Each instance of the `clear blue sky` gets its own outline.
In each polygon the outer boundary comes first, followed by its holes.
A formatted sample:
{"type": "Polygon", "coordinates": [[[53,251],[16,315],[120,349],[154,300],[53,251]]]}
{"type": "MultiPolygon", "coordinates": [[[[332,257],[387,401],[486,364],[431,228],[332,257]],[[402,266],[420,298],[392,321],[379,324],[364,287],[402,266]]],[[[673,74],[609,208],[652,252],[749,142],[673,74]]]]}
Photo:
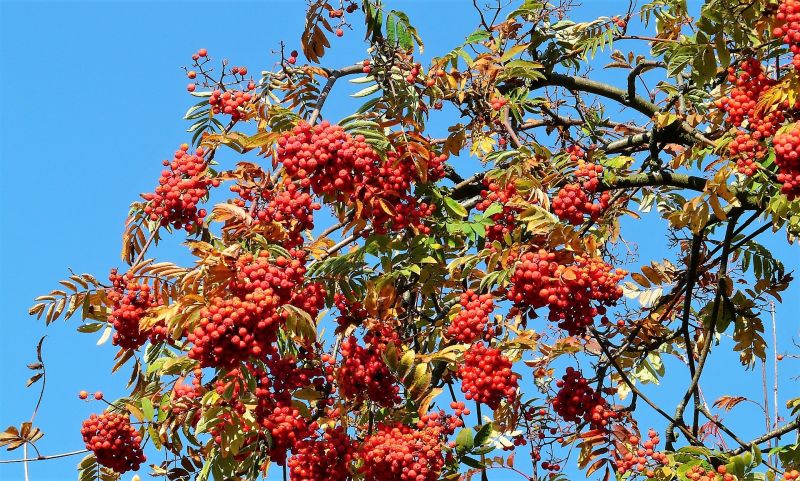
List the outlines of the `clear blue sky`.
{"type": "MultiPolygon", "coordinates": [[[[194,100],[185,93],[187,81],[179,66],[188,64],[191,53],[204,46],[215,58],[226,58],[255,72],[272,67],[280,40],[285,40],[289,50],[297,47],[303,24],[304,3],[299,0],[250,2],[0,2],[0,223],[0,388],[0,430],[28,419],[38,391],[23,387],[30,373],[24,366],[35,359],[34,344],[46,333],[45,354],[48,370],[48,389],[36,424],[46,433],[38,447],[46,455],[83,448],[79,433],[80,421],[103,406],[77,400],[78,390],[103,390],[110,399],[123,394],[126,376],[109,376],[115,349],[112,345],[94,346],[98,336],[75,333],[76,323],[59,321],[48,328],[26,314],[34,296],[51,291],[70,269],[105,277],[110,268],[119,265],[120,236],[129,203],[156,184],[162,160],[190,138],[181,115],[194,100]]],[[[476,20],[469,0],[387,2],[408,12],[426,42],[426,59],[450,49],[475,28],[476,20]]],[[[722,393],[759,395],[760,371],[735,376],[735,381],[724,374],[739,369],[734,355],[721,362],[718,356],[705,378],[710,401],[722,393]]],[[[347,33],[343,39],[332,38],[333,48],[325,60],[329,66],[347,65],[366,56],[359,34],[347,33]]],[[[31,479],[39,481],[73,478],[77,457],[31,464],[31,479]]],[[[627,232],[644,258],[662,258],[665,238],[653,235],[649,222],[646,230],[627,232]]],[[[800,304],[796,289],[785,296],[789,302],[778,310],[782,343],[796,332],[800,304]]],[[[326,117],[336,120],[350,113],[356,104],[341,95],[357,88],[339,85],[326,106],[326,117]]],[[[580,13],[583,18],[623,13],[627,2],[589,0],[580,13]]],[[[788,269],[798,269],[797,250],[786,247],[781,234],[769,245],[785,259],[788,269]]],[[[754,409],[744,406],[737,420],[745,435],[761,428],[754,409]]],[[[168,242],[158,250],[160,258],[186,262],[184,250],[168,242]]],[[[22,465],[0,465],[0,480],[22,479],[22,465]]],[[[675,399],[670,384],[650,390],[658,399],[675,399]]],[[[643,427],[662,424],[643,410],[643,427]]],[[[604,80],[619,82],[614,72],[597,71],[604,80]]],[[[0,454],[0,460],[21,457],[20,451],[0,454]]],[[[782,364],[786,380],[796,364],[782,364]]],[[[783,399],[799,395],[796,387],[782,394],[783,399]]],[[[676,361],[674,376],[685,375],[676,361]]],[[[217,159],[234,161],[227,153],[217,159]]]]}

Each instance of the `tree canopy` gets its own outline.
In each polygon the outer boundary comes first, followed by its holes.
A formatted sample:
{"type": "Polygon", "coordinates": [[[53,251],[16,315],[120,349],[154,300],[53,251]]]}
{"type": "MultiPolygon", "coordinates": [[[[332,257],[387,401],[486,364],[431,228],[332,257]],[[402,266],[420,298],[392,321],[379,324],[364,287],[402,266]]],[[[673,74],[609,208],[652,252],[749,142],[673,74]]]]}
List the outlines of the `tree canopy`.
{"type": "MultiPolygon", "coordinates": [[[[29,313],[47,323],[71,318],[81,333],[96,333],[119,349],[112,371],[128,377],[128,395],[116,400],[94,395],[99,411],[83,422],[84,457],[78,467],[80,480],[115,480],[128,471],[145,470],[169,480],[253,480],[280,472],[290,481],[409,481],[567,478],[567,472],[597,478],[697,481],[795,481],[800,463],[800,398],[790,399],[779,417],[777,376],[772,400],[732,395],[706,399],[701,375],[728,350],[741,361],[730,373],[778,364],[773,307],[793,285],[792,275],[763,239],[779,236],[792,245],[800,229],[800,0],[709,0],[691,9],[685,0],[619,1],[619,13],[579,22],[580,6],[571,0],[478,0],[461,2],[475,19],[475,31],[423,63],[424,42],[411,17],[376,0],[308,0],[303,35],[281,47],[273,70],[253,71],[200,48],[185,68],[192,105],[185,114],[188,135],[166,161],[154,188],[131,204],[122,241],[122,264],[103,274],[70,274],[55,290],[37,298],[29,313]],[[626,238],[658,225],[672,247],[650,259],[635,255],[626,238]],[[331,119],[324,108],[344,81],[358,84],[358,105],[345,119],[331,119]],[[366,55],[354,52],[351,65],[326,66],[326,54],[343,35],[363,35],[366,55]],[[757,437],[747,437],[725,415],[748,401],[763,408],[757,437]],[[180,265],[152,256],[152,247],[170,237],[181,238],[194,263],[180,265]],[[652,396],[652,387],[668,377],[677,402],[668,406],[652,396]],[[144,445],[164,453],[163,460],[147,459],[144,445]],[[659,428],[639,423],[657,417],[659,428]]],[[[42,434],[32,419],[0,434],[0,446],[33,448],[42,434]]],[[[44,389],[45,367],[40,343],[30,382],[44,389]]],[[[50,459],[24,456],[22,463],[50,459]]]]}

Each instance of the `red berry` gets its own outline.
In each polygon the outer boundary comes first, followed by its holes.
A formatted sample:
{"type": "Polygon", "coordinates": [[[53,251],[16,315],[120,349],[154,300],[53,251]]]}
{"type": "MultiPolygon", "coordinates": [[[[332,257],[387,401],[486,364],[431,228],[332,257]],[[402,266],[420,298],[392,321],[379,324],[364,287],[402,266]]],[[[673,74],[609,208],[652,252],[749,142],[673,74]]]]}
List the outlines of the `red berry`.
{"type": "Polygon", "coordinates": [[[206,57],[208,53],[207,50],[208,49],[202,48],[198,50],[197,55],[199,55],[201,57],[206,57]]]}
{"type": "Polygon", "coordinates": [[[94,399],[97,400],[102,400],[104,396],[102,392],[99,391],[94,393],[94,399]]]}
{"type": "Polygon", "coordinates": [[[78,395],[79,399],[80,399],[84,400],[88,398],[88,392],[84,390],[81,390],[78,395]]]}

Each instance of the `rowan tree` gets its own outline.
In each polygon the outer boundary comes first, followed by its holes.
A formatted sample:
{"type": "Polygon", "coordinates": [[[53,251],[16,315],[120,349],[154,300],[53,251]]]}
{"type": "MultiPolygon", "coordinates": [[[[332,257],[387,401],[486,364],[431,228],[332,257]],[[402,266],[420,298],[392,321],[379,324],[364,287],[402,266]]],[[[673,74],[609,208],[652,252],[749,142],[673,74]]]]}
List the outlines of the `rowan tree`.
{"type": "MultiPolygon", "coordinates": [[[[141,466],[166,480],[259,479],[275,464],[291,480],[354,480],[561,479],[568,468],[590,477],[707,481],[797,480],[800,398],[789,401],[786,418],[769,420],[757,437],[744,437],[725,415],[748,398],[705,399],[700,378],[719,350],[737,351],[743,372],[769,360],[764,318],[793,278],[761,240],[771,235],[795,242],[800,223],[800,0],[708,0],[692,15],[683,0],[620,3],[616,15],[576,23],[581,8],[568,1],[464,1],[477,19],[474,33],[422,63],[423,42],[410,17],[375,0],[309,0],[303,36],[280,46],[276,66],[238,66],[234,52],[197,51],[187,56],[188,137],[177,140],[153,189],[131,204],[122,241],[122,263],[105,273],[72,275],[57,290],[38,298],[29,313],[46,322],[75,318],[82,333],[100,332],[120,349],[112,371],[130,371],[129,394],[114,401],[96,393],[97,411],[80,430],[88,454],[79,464],[80,479],[114,479],[141,466]],[[639,228],[641,215],[658,219],[675,249],[654,260],[627,256],[626,231],[639,228]],[[343,120],[325,116],[325,105],[347,80],[360,84],[360,106],[343,120]],[[345,66],[325,66],[325,54],[338,37],[363,34],[365,50],[345,66]],[[179,237],[196,261],[184,267],[150,256],[152,246],[169,237],[179,237]],[[646,386],[668,376],[679,392],[676,406],[653,401],[646,386]],[[660,419],[661,430],[639,423],[643,412],[660,419]],[[615,84],[595,80],[598,67],[609,68],[615,84]],[[685,369],[664,370],[665,358],[679,359],[685,369]],[[145,461],[144,443],[166,455],[145,461]],[[437,118],[450,123],[442,132],[427,128],[437,118]]],[[[26,422],[3,433],[0,445],[34,447],[42,431],[26,422]]],[[[44,377],[40,343],[38,360],[31,384],[44,377]]]]}

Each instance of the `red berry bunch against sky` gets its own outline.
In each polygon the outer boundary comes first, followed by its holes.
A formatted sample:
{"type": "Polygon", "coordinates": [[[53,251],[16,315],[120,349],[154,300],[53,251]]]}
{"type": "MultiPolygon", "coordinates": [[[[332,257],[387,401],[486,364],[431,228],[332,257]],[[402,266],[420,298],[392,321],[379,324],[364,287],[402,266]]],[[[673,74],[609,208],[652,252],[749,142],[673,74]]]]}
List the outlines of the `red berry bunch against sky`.
{"type": "Polygon", "coordinates": [[[140,322],[150,308],[156,306],[158,302],[149,285],[135,282],[128,274],[122,275],[118,274],[116,269],[113,269],[109,277],[113,287],[107,291],[107,296],[112,305],[108,320],[113,326],[115,330],[112,340],[113,344],[126,349],[136,349],[142,346],[151,336],[155,338],[165,336],[163,325],[147,330],[140,330],[140,322]]]}
{"type": "Polygon", "coordinates": [[[596,220],[608,207],[610,200],[610,194],[607,192],[600,193],[596,203],[588,190],[576,183],[571,183],[566,185],[557,192],[556,196],[552,201],[553,212],[561,219],[574,225],[579,225],[583,223],[586,217],[592,220],[596,220]]]}
{"type": "Polygon", "coordinates": [[[400,423],[392,424],[378,424],[374,433],[366,437],[358,452],[358,457],[363,463],[359,470],[365,481],[437,481],[445,462],[442,452],[442,427],[438,425],[428,426],[429,419],[423,415],[422,428],[413,428],[400,423]]]}
{"type": "Polygon", "coordinates": [[[350,466],[354,456],[357,444],[350,438],[342,427],[337,427],[332,429],[325,431],[319,439],[312,439],[300,441],[294,449],[294,454],[288,461],[288,466],[290,470],[290,480],[295,481],[346,481],[352,478],[350,466]]]}
{"type": "Polygon", "coordinates": [[[250,93],[236,90],[222,91],[218,89],[213,91],[208,100],[214,114],[223,114],[231,116],[231,120],[236,121],[240,120],[246,117],[246,106],[253,98],[250,93]]]}
{"type": "Polygon", "coordinates": [[[800,1],[796,0],[782,0],[777,13],[775,16],[776,25],[772,32],[774,36],[790,47],[791,54],[794,54],[793,63],[796,69],[800,69],[800,1]]]}
{"type": "Polygon", "coordinates": [[[468,290],[460,295],[460,304],[461,308],[452,320],[447,330],[447,337],[456,340],[461,343],[471,343],[479,339],[489,337],[494,333],[491,327],[487,328],[489,321],[489,316],[494,308],[493,297],[489,294],[478,294],[471,290],[468,290]]]}
{"type": "Polygon", "coordinates": [[[390,329],[385,329],[369,331],[364,337],[364,346],[359,345],[354,335],[343,341],[340,349],[342,356],[342,360],[337,376],[341,394],[346,398],[359,402],[370,400],[381,406],[386,407],[394,406],[400,402],[398,382],[387,366],[382,357],[388,342],[397,341],[396,336],[390,329]]]}
{"type": "Polygon", "coordinates": [[[630,436],[628,440],[631,446],[624,446],[624,450],[618,447],[617,451],[612,452],[612,456],[615,460],[616,470],[620,475],[634,470],[645,475],[649,478],[654,477],[655,473],[653,469],[658,466],[668,463],[667,454],[655,450],[657,445],[661,442],[656,430],[650,429],[648,433],[648,439],[644,442],[636,436],[630,436]]]}
{"type": "Polygon", "coordinates": [[[139,433],[130,423],[128,416],[120,413],[104,413],[99,415],[93,414],[83,422],[81,433],[87,449],[93,452],[99,464],[119,473],[138,470],[141,463],[144,463],[146,459],[141,446],[142,437],[139,433]]]}
{"type": "Polygon", "coordinates": [[[146,193],[141,196],[148,202],[143,211],[149,215],[151,220],[160,222],[162,226],[172,225],[176,229],[184,228],[189,233],[201,225],[206,213],[205,209],[198,209],[197,205],[208,196],[209,186],[220,184],[217,180],[208,179],[206,171],[207,163],[203,157],[204,153],[203,148],[198,148],[194,154],[188,152],[189,148],[188,144],[183,144],[179,150],[175,152],[173,160],[163,162],[169,169],[162,172],[159,184],[154,193],[146,193]]]}
{"type": "Polygon", "coordinates": [[[787,132],[775,136],[773,140],[775,152],[775,163],[779,166],[778,181],[783,184],[781,190],[791,201],[800,197],[800,127],[795,125],[787,132]]]}
{"type": "Polygon", "coordinates": [[[577,423],[585,421],[594,429],[607,429],[609,422],[618,417],[618,413],[609,408],[607,401],[589,385],[588,381],[582,376],[581,372],[570,367],[566,369],[566,374],[555,383],[559,389],[556,397],[551,400],[551,404],[556,413],[565,421],[577,423]]]}
{"type": "Polygon", "coordinates": [[[500,350],[487,346],[480,342],[472,345],[464,354],[464,361],[459,367],[456,375],[462,382],[461,390],[465,393],[466,399],[485,404],[492,409],[497,409],[503,399],[512,402],[516,398],[518,375],[511,371],[512,364],[510,360],[503,355],[500,350]]]}

